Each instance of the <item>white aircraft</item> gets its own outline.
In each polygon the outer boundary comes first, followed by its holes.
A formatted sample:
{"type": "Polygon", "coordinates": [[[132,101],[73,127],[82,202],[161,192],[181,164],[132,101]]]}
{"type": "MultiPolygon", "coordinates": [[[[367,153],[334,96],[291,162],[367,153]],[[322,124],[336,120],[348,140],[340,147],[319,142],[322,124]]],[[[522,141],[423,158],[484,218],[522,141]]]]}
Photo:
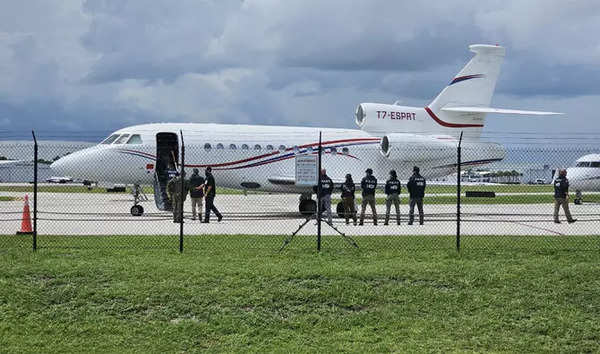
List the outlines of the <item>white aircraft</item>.
{"type": "Polygon", "coordinates": [[[567,168],[567,176],[569,180],[570,187],[576,191],[576,197],[574,201],[575,204],[582,204],[582,191],[593,191],[597,192],[600,191],[600,154],[589,154],[584,156],[583,156],[576,160],[575,166],[567,168]]]}
{"type": "Polygon", "coordinates": [[[211,166],[218,185],[224,187],[300,194],[299,210],[303,213],[310,213],[316,209],[311,188],[295,184],[295,156],[299,154],[316,154],[320,131],[323,136],[323,165],[334,182],[341,183],[347,173],[351,173],[356,181],[360,181],[366,168],[372,168],[376,177],[385,181],[390,169],[396,169],[399,179],[408,179],[415,164],[426,178],[445,176],[455,171],[457,138],[464,131],[462,165],[477,165],[502,160],[506,152],[501,145],[479,141],[486,113],[527,114],[540,115],[558,113],[500,109],[489,107],[505,52],[504,47],[489,45],[470,45],[470,50],[476,54],[432,102],[424,108],[374,103],[360,103],[356,109],[355,118],[360,130],[279,126],[209,124],[147,124],[128,127],[116,131],[98,145],[63,157],[51,165],[57,175],[68,175],[74,178],[104,183],[134,185],[134,205],[131,209],[132,215],[141,215],[144,209],[138,203],[139,185],[154,185],[156,206],[161,210],[170,210],[170,204],[165,194],[166,174],[170,164],[179,159],[180,145],[179,136],[182,131],[186,152],[185,167],[188,177],[191,169],[211,166]]]}

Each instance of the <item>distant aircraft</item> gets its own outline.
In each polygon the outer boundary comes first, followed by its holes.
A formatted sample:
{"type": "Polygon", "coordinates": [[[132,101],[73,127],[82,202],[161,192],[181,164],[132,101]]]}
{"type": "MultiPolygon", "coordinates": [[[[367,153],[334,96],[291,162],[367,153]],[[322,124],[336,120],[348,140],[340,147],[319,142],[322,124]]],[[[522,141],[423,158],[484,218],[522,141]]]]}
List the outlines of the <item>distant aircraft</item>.
{"type": "Polygon", "coordinates": [[[46,182],[51,183],[58,183],[62,184],[70,182],[73,182],[73,180],[71,177],[65,176],[52,176],[46,180],[46,182]]]}
{"type": "Polygon", "coordinates": [[[395,169],[400,179],[408,179],[414,165],[420,166],[423,176],[430,178],[441,177],[455,172],[457,137],[464,131],[462,165],[479,165],[501,160],[505,157],[505,149],[499,144],[484,142],[479,139],[486,113],[546,115],[559,113],[500,109],[489,107],[505,52],[504,47],[478,44],[469,47],[475,55],[430,104],[423,108],[373,103],[361,103],[355,110],[355,121],[361,130],[278,126],[211,124],[147,124],[128,127],[116,131],[98,145],[63,157],[51,165],[56,174],[101,183],[134,185],[134,205],[131,209],[132,215],[141,215],[144,209],[138,203],[140,185],[154,185],[156,206],[161,210],[170,210],[170,204],[164,191],[168,172],[176,167],[180,150],[179,132],[183,134],[186,150],[185,170],[189,174],[191,169],[211,166],[219,186],[224,187],[300,194],[299,209],[301,213],[312,213],[317,208],[310,187],[296,185],[294,157],[299,154],[317,154],[319,131],[323,134],[323,165],[334,182],[342,183],[346,173],[351,173],[356,181],[360,181],[366,168],[372,168],[376,177],[384,181],[390,169],[395,169]]]}
{"type": "Polygon", "coordinates": [[[569,180],[570,187],[576,191],[576,196],[574,200],[574,204],[582,204],[583,200],[582,192],[586,191],[599,192],[600,190],[600,154],[589,154],[584,156],[583,156],[576,160],[575,166],[567,168],[567,176],[569,180]]]}

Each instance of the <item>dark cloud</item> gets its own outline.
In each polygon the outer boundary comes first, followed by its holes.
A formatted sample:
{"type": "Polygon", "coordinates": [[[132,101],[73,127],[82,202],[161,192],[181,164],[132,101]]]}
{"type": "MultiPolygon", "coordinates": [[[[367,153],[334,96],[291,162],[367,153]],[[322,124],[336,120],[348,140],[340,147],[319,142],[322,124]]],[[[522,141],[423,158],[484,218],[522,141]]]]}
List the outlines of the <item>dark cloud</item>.
{"type": "MultiPolygon", "coordinates": [[[[0,123],[16,130],[93,131],[101,135],[126,125],[156,121],[180,121],[353,127],[352,113],[357,103],[371,101],[421,106],[430,102],[471,57],[467,45],[474,43],[498,43],[507,47],[507,56],[497,88],[500,97],[496,102],[518,107],[570,111],[582,119],[596,115],[593,97],[598,96],[600,41],[596,35],[600,28],[597,15],[600,5],[556,0],[523,1],[391,2],[382,0],[362,1],[260,1],[246,0],[203,1],[191,0],[172,1],[68,0],[52,2],[31,0],[6,3],[0,16],[0,123]]],[[[503,123],[494,122],[494,129],[501,129],[503,123]]],[[[574,122],[557,124],[566,128],[574,122]]]]}

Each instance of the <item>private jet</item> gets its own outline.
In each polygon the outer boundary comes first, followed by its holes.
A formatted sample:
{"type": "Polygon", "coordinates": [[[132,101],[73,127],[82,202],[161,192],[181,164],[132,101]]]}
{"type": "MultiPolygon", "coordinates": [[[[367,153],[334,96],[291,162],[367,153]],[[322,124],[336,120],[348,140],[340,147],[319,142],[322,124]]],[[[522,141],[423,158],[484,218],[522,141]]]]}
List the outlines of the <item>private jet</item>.
{"type": "Polygon", "coordinates": [[[390,169],[395,169],[400,179],[407,180],[414,165],[419,166],[425,178],[434,178],[448,175],[456,171],[456,151],[459,135],[464,132],[461,166],[480,165],[502,160],[506,154],[502,145],[479,140],[487,113],[543,115],[560,113],[491,108],[490,104],[506,49],[496,45],[477,44],[469,47],[475,55],[427,107],[410,107],[394,104],[362,103],[357,106],[354,119],[359,129],[344,129],[278,126],[211,124],[146,124],[127,127],[116,131],[96,146],[82,150],[61,158],[50,166],[56,174],[99,183],[133,185],[134,203],[130,211],[132,215],[142,215],[144,209],[139,203],[140,185],[153,185],[156,206],[160,210],[171,210],[171,205],[165,192],[168,172],[179,166],[182,136],[185,144],[185,170],[189,177],[190,169],[211,166],[218,186],[238,189],[299,194],[299,212],[311,215],[316,209],[316,203],[312,198],[312,188],[295,182],[295,156],[317,153],[320,132],[322,133],[323,165],[334,182],[342,183],[346,174],[351,173],[358,182],[367,168],[372,168],[376,177],[384,181],[390,169]]]}
{"type": "Polygon", "coordinates": [[[570,187],[576,191],[576,196],[574,200],[575,204],[583,204],[583,197],[582,192],[586,191],[589,192],[600,192],[600,154],[588,154],[577,159],[574,166],[567,168],[567,176],[569,180],[570,187]]]}

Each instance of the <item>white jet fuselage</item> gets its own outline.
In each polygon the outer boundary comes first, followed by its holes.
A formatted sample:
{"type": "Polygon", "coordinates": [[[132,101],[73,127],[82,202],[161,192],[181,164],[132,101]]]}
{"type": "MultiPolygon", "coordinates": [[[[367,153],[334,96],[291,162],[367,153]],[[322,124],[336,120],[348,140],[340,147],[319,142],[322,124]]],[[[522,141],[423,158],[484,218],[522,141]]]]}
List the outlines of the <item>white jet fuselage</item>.
{"type": "MultiPolygon", "coordinates": [[[[448,175],[455,171],[457,141],[448,136],[421,136],[413,134],[404,134],[410,141],[397,147],[397,153],[386,157],[381,152],[381,137],[360,130],[277,126],[210,124],[148,124],[124,128],[112,134],[140,135],[140,143],[122,143],[102,144],[65,156],[52,165],[53,170],[61,175],[108,184],[130,184],[149,185],[153,183],[157,152],[157,134],[164,133],[182,134],[185,148],[185,168],[188,175],[194,167],[201,170],[210,165],[220,187],[286,192],[307,192],[307,187],[295,186],[295,156],[299,154],[317,154],[319,135],[321,131],[323,151],[322,165],[335,182],[343,181],[346,174],[350,173],[359,182],[367,168],[373,168],[375,176],[383,181],[387,178],[390,169],[395,169],[401,179],[408,179],[415,165],[420,167],[424,175],[430,178],[448,175]]],[[[469,165],[486,163],[503,159],[504,151],[501,145],[477,142],[477,149],[468,149],[470,142],[464,142],[463,164],[469,165]]],[[[173,153],[180,162],[181,144],[178,140],[178,148],[173,153]]]]}

